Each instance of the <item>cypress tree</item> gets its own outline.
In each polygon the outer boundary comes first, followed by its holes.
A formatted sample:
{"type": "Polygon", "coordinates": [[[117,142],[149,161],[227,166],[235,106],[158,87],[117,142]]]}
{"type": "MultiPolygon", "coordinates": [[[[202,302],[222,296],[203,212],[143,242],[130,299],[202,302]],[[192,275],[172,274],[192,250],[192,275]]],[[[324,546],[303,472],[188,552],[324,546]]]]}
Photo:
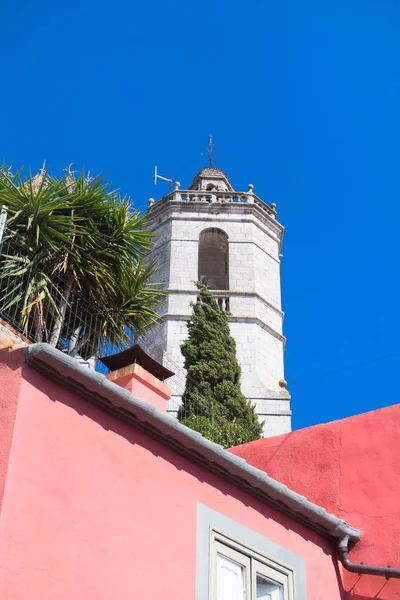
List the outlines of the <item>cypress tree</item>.
{"type": "Polygon", "coordinates": [[[259,439],[262,432],[262,426],[259,422],[253,406],[243,395],[240,388],[240,366],[236,357],[236,344],[230,333],[227,315],[219,306],[209,290],[201,284],[197,284],[199,296],[193,307],[193,313],[188,325],[188,338],[180,347],[185,360],[184,366],[187,371],[187,378],[181,406],[178,413],[178,419],[187,426],[199,432],[207,438],[227,447],[259,439]]]}

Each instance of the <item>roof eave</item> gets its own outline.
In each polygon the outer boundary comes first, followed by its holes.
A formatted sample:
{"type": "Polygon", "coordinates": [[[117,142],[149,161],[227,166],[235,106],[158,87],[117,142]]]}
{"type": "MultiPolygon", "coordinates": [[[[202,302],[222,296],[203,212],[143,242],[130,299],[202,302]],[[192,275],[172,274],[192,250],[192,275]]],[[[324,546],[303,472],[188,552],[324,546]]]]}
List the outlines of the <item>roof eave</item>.
{"type": "Polygon", "coordinates": [[[107,380],[104,375],[83,367],[74,359],[48,345],[41,343],[24,348],[25,360],[30,366],[109,412],[118,418],[144,431],[154,438],[228,481],[309,528],[334,540],[348,536],[353,543],[360,538],[360,531],[352,527],[342,520],[270,477],[264,472],[250,465],[243,459],[228,452],[222,447],[204,438],[201,434],[186,427],[173,418],[159,411],[153,406],[133,396],[126,390],[107,380]]]}

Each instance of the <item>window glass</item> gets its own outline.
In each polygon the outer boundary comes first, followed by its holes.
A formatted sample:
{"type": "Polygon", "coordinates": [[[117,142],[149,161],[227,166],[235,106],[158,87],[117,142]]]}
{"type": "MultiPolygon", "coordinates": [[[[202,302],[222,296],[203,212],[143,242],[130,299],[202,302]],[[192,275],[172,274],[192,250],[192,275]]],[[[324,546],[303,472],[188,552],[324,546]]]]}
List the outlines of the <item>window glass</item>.
{"type": "Polygon", "coordinates": [[[217,556],[217,600],[247,600],[246,595],[246,567],[229,558],[218,553],[217,556]]]}
{"type": "Polygon", "coordinates": [[[278,584],[259,573],[256,574],[256,600],[284,600],[284,594],[283,596],[284,589],[282,584],[278,584]]]}

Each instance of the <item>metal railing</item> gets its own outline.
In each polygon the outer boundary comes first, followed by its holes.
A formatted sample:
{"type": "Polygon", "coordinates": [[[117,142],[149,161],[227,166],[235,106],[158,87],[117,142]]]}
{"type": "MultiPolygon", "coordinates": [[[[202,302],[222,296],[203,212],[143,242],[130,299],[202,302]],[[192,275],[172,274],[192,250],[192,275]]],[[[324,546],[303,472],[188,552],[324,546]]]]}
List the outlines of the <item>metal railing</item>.
{"type": "MultiPolygon", "coordinates": [[[[103,308],[97,303],[95,293],[88,298],[84,298],[79,288],[75,286],[67,296],[65,291],[68,286],[68,275],[54,270],[54,261],[51,255],[41,256],[32,253],[26,245],[24,240],[14,235],[5,226],[0,247],[0,318],[24,338],[33,343],[45,342],[74,357],[92,368],[99,353],[109,350],[108,339],[113,332],[113,315],[105,313],[103,308]]],[[[113,350],[123,349],[121,345],[115,344],[113,350]]]]}

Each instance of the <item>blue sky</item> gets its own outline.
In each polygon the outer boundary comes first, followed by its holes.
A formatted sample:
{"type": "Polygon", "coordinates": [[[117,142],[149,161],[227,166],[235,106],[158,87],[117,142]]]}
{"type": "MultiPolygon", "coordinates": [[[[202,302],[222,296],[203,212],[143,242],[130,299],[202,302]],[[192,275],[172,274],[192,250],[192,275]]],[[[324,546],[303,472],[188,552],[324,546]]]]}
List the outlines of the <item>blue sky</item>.
{"type": "Polygon", "coordinates": [[[162,187],[154,189],[152,178],[153,165],[187,185],[205,160],[200,157],[210,132],[214,135],[218,166],[226,171],[236,189],[246,189],[250,181],[264,201],[277,203],[279,220],[286,226],[282,267],[283,308],[286,314],[286,374],[292,395],[293,427],[298,428],[399,402],[399,286],[400,148],[400,4],[394,0],[303,0],[234,2],[226,0],[130,2],[122,0],[19,1],[2,3],[2,34],[0,38],[2,73],[0,157],[15,168],[23,164],[37,170],[44,159],[55,174],[69,163],[107,174],[108,180],[144,208],[148,198],[164,192],[162,187]]]}

